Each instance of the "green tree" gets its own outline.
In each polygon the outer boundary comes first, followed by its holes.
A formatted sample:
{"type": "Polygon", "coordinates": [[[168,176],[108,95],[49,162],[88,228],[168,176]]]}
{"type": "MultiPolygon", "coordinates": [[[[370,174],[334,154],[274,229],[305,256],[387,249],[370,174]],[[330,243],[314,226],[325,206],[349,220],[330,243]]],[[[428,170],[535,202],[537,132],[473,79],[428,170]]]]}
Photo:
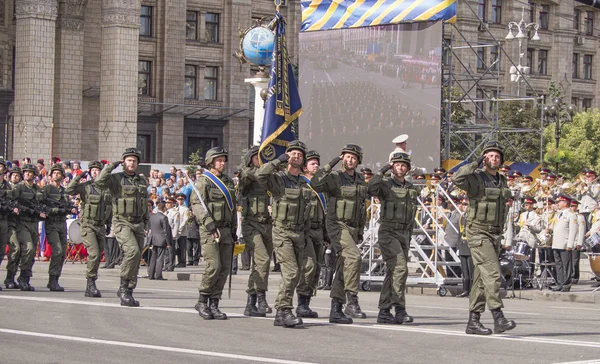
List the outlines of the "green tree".
{"type": "Polygon", "coordinates": [[[203,156],[201,156],[201,152],[200,149],[199,149],[189,155],[187,170],[189,174],[193,175],[198,167],[199,162],[204,160],[203,156]]]}
{"type": "Polygon", "coordinates": [[[532,101],[506,101],[500,103],[498,125],[503,136],[499,138],[505,147],[505,160],[510,161],[539,162],[540,156],[540,141],[541,122],[539,115],[539,108],[534,106],[532,101]],[[510,132],[511,129],[535,129],[539,132],[510,132]],[[503,129],[508,131],[503,133],[503,129]]]}
{"type": "Polygon", "coordinates": [[[560,136],[559,149],[555,148],[555,123],[549,124],[544,131],[544,139],[546,142],[546,152],[544,159],[547,164],[553,166],[557,163],[561,164],[559,172],[565,176],[572,177],[580,173],[583,168],[591,168],[595,170],[600,170],[600,113],[597,108],[593,110],[579,113],[574,116],[572,122],[561,123],[562,130],[560,136]]]}
{"type": "MultiPolygon", "coordinates": [[[[451,103],[450,117],[448,118],[448,110],[447,106],[449,102],[461,99],[464,94],[459,89],[455,88],[450,89],[445,86],[442,90],[443,107],[442,112],[442,128],[441,132],[442,148],[442,159],[445,158],[445,142],[448,119],[452,125],[463,125],[472,123],[474,114],[472,110],[465,108],[462,103],[451,103]]],[[[462,160],[468,156],[475,145],[475,138],[474,134],[460,134],[460,138],[457,134],[450,132],[450,145],[449,158],[462,160]]]]}

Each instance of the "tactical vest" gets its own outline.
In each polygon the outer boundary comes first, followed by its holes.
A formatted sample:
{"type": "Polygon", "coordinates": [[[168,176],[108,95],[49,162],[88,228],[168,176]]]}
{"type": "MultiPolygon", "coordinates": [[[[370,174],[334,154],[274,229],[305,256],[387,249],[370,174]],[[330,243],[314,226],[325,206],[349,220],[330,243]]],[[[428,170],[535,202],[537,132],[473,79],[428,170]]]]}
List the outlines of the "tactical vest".
{"type": "Polygon", "coordinates": [[[289,179],[286,172],[280,172],[279,174],[284,182],[285,191],[283,195],[274,199],[273,203],[272,214],[273,219],[284,227],[296,231],[303,230],[305,223],[309,217],[310,210],[308,206],[310,199],[310,195],[313,193],[310,189],[306,188],[300,183],[289,179]]]}
{"type": "MultiPolygon", "coordinates": [[[[233,214],[237,212],[235,208],[232,212],[228,206],[227,201],[220,189],[215,186],[216,185],[205,176],[206,182],[209,189],[205,203],[211,214],[217,228],[229,227],[231,225],[233,214]]],[[[221,178],[221,179],[228,189],[233,200],[235,193],[233,184],[226,181],[221,178]]]]}
{"type": "Polygon", "coordinates": [[[60,213],[60,206],[64,208],[69,204],[66,197],[64,193],[64,189],[62,186],[57,188],[52,185],[47,185],[46,189],[48,189],[50,193],[48,194],[47,199],[50,200],[46,205],[49,207],[49,220],[60,220],[64,221],[66,217],[67,212],[60,213]]]}
{"type": "Polygon", "coordinates": [[[20,219],[24,221],[35,221],[40,220],[38,211],[31,211],[36,207],[43,208],[42,202],[44,199],[43,194],[37,185],[33,185],[30,189],[24,182],[20,182],[18,186],[22,186],[22,190],[18,198],[18,202],[21,206],[26,208],[28,210],[26,214],[21,215],[20,219]]]}
{"type": "Polygon", "coordinates": [[[405,230],[413,226],[416,215],[417,207],[417,192],[414,188],[406,186],[401,186],[397,184],[391,178],[384,182],[387,183],[390,188],[391,193],[385,200],[381,202],[381,213],[380,221],[382,224],[399,226],[397,227],[405,230]]]}
{"type": "Polygon", "coordinates": [[[475,224],[489,229],[502,230],[504,226],[508,211],[507,201],[511,195],[510,190],[507,185],[506,181],[502,175],[499,176],[499,180],[496,184],[495,179],[486,174],[483,170],[476,170],[474,173],[478,180],[480,185],[480,191],[479,195],[470,197],[469,204],[468,220],[470,224],[475,224]]]}
{"type": "Polygon", "coordinates": [[[95,224],[104,224],[110,217],[112,213],[112,199],[108,190],[98,190],[94,187],[92,182],[88,182],[85,187],[86,193],[85,197],[82,199],[81,210],[81,219],[89,221],[95,224]]]}
{"type": "Polygon", "coordinates": [[[253,182],[246,191],[242,191],[241,201],[240,201],[242,209],[242,216],[247,219],[262,222],[268,222],[271,218],[269,211],[270,199],[265,186],[257,182],[253,182]]]}
{"type": "Polygon", "coordinates": [[[11,209],[9,205],[10,200],[12,200],[12,189],[9,183],[3,180],[0,184],[0,217],[5,217],[10,214],[11,209]]]}
{"type": "Polygon", "coordinates": [[[367,187],[362,180],[359,181],[363,183],[354,183],[347,181],[338,175],[338,179],[341,185],[339,196],[330,196],[330,200],[328,206],[328,213],[329,217],[353,227],[358,227],[360,224],[366,218],[366,209],[367,187]]]}
{"type": "Polygon", "coordinates": [[[113,210],[117,216],[130,220],[141,221],[142,217],[146,215],[148,211],[148,202],[147,187],[143,178],[139,177],[128,179],[123,172],[121,174],[121,191],[120,196],[115,196],[113,203],[113,210]]]}
{"type": "Polygon", "coordinates": [[[309,218],[310,224],[313,229],[321,228],[325,217],[324,211],[320,201],[315,192],[311,191],[311,195],[310,200],[308,204],[309,214],[309,218]]]}

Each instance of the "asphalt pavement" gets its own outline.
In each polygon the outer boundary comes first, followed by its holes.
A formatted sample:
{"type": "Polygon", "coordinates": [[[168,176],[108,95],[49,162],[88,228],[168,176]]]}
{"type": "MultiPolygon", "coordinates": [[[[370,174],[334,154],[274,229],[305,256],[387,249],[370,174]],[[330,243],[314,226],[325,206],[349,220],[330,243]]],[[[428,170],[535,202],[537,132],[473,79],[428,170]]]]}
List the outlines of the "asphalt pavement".
{"type": "MultiPolygon", "coordinates": [[[[220,306],[231,318],[223,321],[201,319],[193,308],[198,296],[196,275],[200,273],[200,267],[183,268],[167,275],[168,281],[151,281],[141,278],[134,295],[142,304],[139,308],[121,307],[115,293],[118,286],[118,269],[101,271],[97,284],[104,297],[97,299],[85,298],[84,264],[66,264],[60,283],[66,288],[66,292],[58,293],[46,290],[48,263],[36,262],[32,282],[36,289],[33,293],[6,289],[0,292],[0,339],[3,343],[0,355],[0,363],[146,363],[237,363],[252,362],[285,363],[422,363],[442,361],[446,363],[600,363],[600,306],[596,304],[531,298],[521,299],[505,299],[505,315],[517,323],[516,329],[503,335],[477,336],[464,334],[468,311],[468,300],[450,296],[442,297],[408,291],[407,310],[414,318],[414,323],[390,326],[376,324],[378,291],[360,292],[360,302],[368,317],[351,325],[333,325],[328,322],[329,303],[328,292],[320,291],[310,304],[322,318],[306,320],[301,328],[289,329],[273,326],[273,314],[265,318],[247,318],[242,315],[246,300],[245,287],[247,272],[242,271],[232,280],[232,297],[228,300],[226,291],[220,306]],[[178,276],[194,280],[176,280],[178,276]]],[[[272,273],[267,299],[273,305],[279,280],[278,273],[272,273]]],[[[486,312],[481,318],[485,326],[493,327],[490,313],[486,312]]],[[[587,287],[582,294],[600,296],[587,287]]]]}

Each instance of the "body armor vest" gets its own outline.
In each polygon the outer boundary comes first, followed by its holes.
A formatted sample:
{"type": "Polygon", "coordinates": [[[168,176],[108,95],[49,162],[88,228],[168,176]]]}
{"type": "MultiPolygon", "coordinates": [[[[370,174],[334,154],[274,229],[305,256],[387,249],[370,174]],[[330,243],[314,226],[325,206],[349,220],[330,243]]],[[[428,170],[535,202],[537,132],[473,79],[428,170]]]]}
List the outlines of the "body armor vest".
{"type": "Polygon", "coordinates": [[[308,218],[309,210],[308,205],[310,198],[311,190],[303,187],[303,183],[290,180],[286,172],[280,172],[279,174],[283,179],[285,187],[285,193],[280,197],[273,200],[273,212],[272,216],[274,220],[281,223],[294,230],[300,230],[304,229],[304,225],[308,218]]]}
{"type": "Polygon", "coordinates": [[[147,187],[144,180],[139,176],[129,178],[123,173],[121,173],[121,192],[120,196],[115,196],[113,203],[113,210],[118,215],[125,218],[140,219],[148,212],[148,204],[147,187]]]}
{"type": "Polygon", "coordinates": [[[10,210],[12,210],[9,205],[9,203],[12,199],[12,189],[9,183],[5,181],[1,181],[0,186],[0,216],[5,217],[10,214],[10,210]]]}
{"type": "Polygon", "coordinates": [[[323,208],[319,199],[315,193],[311,191],[311,196],[308,207],[309,211],[309,220],[311,224],[311,228],[320,228],[323,223],[325,215],[323,208]]]}
{"type": "Polygon", "coordinates": [[[340,186],[340,196],[331,196],[328,206],[328,215],[335,220],[343,222],[352,227],[358,227],[365,218],[366,216],[366,209],[367,187],[361,179],[359,183],[351,183],[338,175],[340,186]]]}
{"type": "Polygon", "coordinates": [[[255,181],[241,193],[242,216],[247,219],[262,222],[268,222],[271,218],[269,211],[270,199],[265,186],[255,181]]]}
{"type": "Polygon", "coordinates": [[[69,212],[66,211],[66,207],[70,204],[66,197],[64,192],[64,188],[61,186],[58,188],[52,185],[48,185],[44,188],[48,191],[47,195],[48,203],[46,204],[49,208],[49,218],[56,220],[65,220],[66,216],[69,212]]]}
{"type": "Polygon", "coordinates": [[[381,202],[381,215],[380,222],[383,224],[401,225],[405,229],[412,226],[416,217],[417,205],[417,192],[409,183],[404,186],[399,185],[391,178],[390,178],[384,182],[390,187],[390,194],[385,200],[381,202]]]}
{"type": "Polygon", "coordinates": [[[99,190],[94,187],[92,182],[87,182],[85,187],[86,195],[82,200],[81,209],[81,216],[82,220],[87,220],[97,224],[104,224],[110,217],[112,213],[112,199],[109,190],[99,190]]]}
{"type": "MultiPolygon", "coordinates": [[[[227,200],[221,191],[206,177],[204,177],[209,188],[206,201],[205,202],[208,209],[211,212],[214,223],[218,228],[229,227],[232,221],[232,214],[237,213],[235,209],[231,211],[228,206],[227,200]]],[[[231,180],[220,178],[226,186],[233,200],[235,194],[235,188],[231,180]]]]}
{"type": "Polygon", "coordinates": [[[39,220],[39,214],[43,208],[42,202],[44,198],[40,188],[35,184],[30,187],[25,184],[25,182],[22,182],[16,187],[21,189],[21,191],[18,198],[18,202],[20,206],[26,209],[26,212],[22,215],[20,214],[21,218],[30,221],[35,220],[39,220]]]}
{"type": "Polygon", "coordinates": [[[476,170],[475,174],[479,181],[481,186],[479,195],[470,197],[469,204],[468,221],[477,225],[483,225],[498,229],[502,229],[504,225],[507,216],[508,210],[507,202],[511,194],[504,177],[500,174],[498,182],[482,170],[476,170]]]}

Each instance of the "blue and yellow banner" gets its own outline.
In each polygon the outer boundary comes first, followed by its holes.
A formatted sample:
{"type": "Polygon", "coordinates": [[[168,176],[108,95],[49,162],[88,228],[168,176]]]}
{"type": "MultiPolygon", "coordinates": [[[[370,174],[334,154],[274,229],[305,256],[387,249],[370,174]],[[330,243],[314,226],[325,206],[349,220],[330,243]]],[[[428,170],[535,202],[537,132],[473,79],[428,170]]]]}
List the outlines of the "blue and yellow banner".
{"type": "Polygon", "coordinates": [[[392,24],[403,22],[432,21],[443,20],[452,22],[456,20],[456,0],[334,0],[301,0],[302,20],[301,32],[335,29],[352,28],[392,24]]]}
{"type": "Polygon", "coordinates": [[[275,45],[271,62],[270,77],[267,101],[266,99],[264,122],[262,127],[259,157],[261,164],[270,161],[284,153],[289,143],[297,138],[292,128],[292,123],[302,114],[302,107],[292,67],[288,59],[284,18],[277,12],[275,18],[276,25],[275,30],[275,45]]]}

